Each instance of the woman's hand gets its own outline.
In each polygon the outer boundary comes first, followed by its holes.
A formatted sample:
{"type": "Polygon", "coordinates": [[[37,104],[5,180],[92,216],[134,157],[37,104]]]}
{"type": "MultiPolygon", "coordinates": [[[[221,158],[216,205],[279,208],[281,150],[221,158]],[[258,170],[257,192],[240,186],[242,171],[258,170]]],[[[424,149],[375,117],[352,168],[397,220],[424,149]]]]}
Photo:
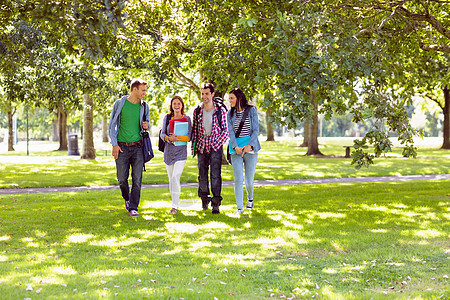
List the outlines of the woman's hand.
{"type": "Polygon", "coordinates": [[[236,154],[243,155],[243,149],[245,148],[236,146],[234,149],[236,152],[236,154]]]}
{"type": "Polygon", "coordinates": [[[247,145],[243,147],[242,150],[242,156],[243,158],[244,154],[249,152],[252,151],[252,147],[251,145],[247,145]]]}
{"type": "Polygon", "coordinates": [[[171,142],[180,141],[180,137],[179,136],[172,133],[170,133],[169,137],[168,135],[168,140],[171,142]]]}

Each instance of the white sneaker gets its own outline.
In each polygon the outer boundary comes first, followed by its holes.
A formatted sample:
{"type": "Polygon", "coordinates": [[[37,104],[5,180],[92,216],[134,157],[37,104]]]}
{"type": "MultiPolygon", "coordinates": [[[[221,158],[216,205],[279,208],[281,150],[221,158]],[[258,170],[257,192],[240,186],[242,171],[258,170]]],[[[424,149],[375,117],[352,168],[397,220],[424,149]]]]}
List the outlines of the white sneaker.
{"type": "Polygon", "coordinates": [[[237,216],[240,216],[243,212],[243,210],[242,209],[238,209],[236,213],[237,216]]]}
{"type": "Polygon", "coordinates": [[[130,216],[137,217],[135,216],[139,216],[139,213],[135,210],[131,210],[130,212],[130,216]]]}
{"type": "Polygon", "coordinates": [[[248,210],[252,210],[253,208],[253,200],[248,200],[247,202],[246,209],[248,210]]]}

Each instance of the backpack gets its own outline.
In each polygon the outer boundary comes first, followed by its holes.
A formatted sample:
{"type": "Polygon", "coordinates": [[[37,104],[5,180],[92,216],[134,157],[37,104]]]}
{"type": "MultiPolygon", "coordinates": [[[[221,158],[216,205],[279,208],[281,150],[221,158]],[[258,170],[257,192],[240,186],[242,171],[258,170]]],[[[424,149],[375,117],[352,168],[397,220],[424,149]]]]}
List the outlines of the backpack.
{"type": "MultiPolygon", "coordinates": [[[[143,145],[142,150],[143,148],[144,167],[144,172],[145,170],[145,163],[151,160],[154,156],[151,141],[149,134],[147,130],[144,130],[142,133],[142,139],[143,145]]],[[[144,100],[144,115],[145,117],[146,113],[147,104],[144,100]]]]}
{"type": "MultiPolygon", "coordinates": [[[[158,147],[159,151],[164,152],[165,144],[165,142],[162,138],[161,140],[161,135],[162,129],[160,129],[159,134],[158,147]]],[[[170,121],[170,114],[167,114],[166,117],[166,129],[170,121]]]]}

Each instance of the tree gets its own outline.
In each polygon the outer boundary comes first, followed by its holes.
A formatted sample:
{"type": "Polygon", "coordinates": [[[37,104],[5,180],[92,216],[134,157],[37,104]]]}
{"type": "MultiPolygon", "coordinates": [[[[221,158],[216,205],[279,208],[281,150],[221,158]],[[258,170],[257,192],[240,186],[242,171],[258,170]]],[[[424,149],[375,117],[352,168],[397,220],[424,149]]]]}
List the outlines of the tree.
{"type": "Polygon", "coordinates": [[[450,48],[449,44],[450,36],[450,20],[448,17],[448,11],[450,11],[450,2],[437,0],[424,1],[406,0],[399,1],[367,0],[352,0],[348,1],[338,0],[327,0],[326,3],[334,7],[336,12],[341,13],[344,18],[349,18],[360,30],[354,35],[356,38],[363,35],[371,35],[386,34],[390,35],[394,38],[398,35],[408,36],[411,42],[418,44],[423,51],[434,51],[450,53],[450,48]]]}

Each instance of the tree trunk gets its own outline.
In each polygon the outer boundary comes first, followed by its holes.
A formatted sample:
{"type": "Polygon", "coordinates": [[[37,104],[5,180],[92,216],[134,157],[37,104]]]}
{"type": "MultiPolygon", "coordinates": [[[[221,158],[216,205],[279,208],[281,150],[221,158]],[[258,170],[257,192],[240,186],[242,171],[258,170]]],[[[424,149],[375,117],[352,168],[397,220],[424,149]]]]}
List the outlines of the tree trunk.
{"type": "Polygon", "coordinates": [[[303,142],[299,147],[308,147],[309,134],[310,130],[310,122],[308,121],[304,121],[304,125],[303,126],[304,128],[303,139],[304,137],[303,142]]]}
{"type": "Polygon", "coordinates": [[[106,143],[109,142],[108,126],[108,122],[109,120],[107,115],[103,115],[102,122],[102,141],[106,143]]]}
{"type": "Polygon", "coordinates": [[[58,106],[58,127],[59,143],[59,147],[58,151],[67,151],[68,149],[67,125],[67,113],[64,108],[64,105],[61,101],[58,106]]]}
{"type": "Polygon", "coordinates": [[[274,135],[274,131],[272,126],[272,122],[270,120],[271,115],[272,117],[272,112],[270,108],[268,108],[266,112],[266,116],[267,132],[267,137],[266,141],[275,141],[274,135]]]}
{"type": "Polygon", "coordinates": [[[444,116],[443,133],[443,144],[441,148],[442,149],[450,149],[450,91],[447,87],[447,86],[443,88],[444,94],[444,107],[443,112],[444,116]]]}
{"type": "Polygon", "coordinates": [[[95,151],[93,135],[93,101],[89,94],[85,92],[84,97],[83,123],[83,145],[82,150],[81,159],[95,159],[96,155],[95,151]]]}
{"type": "Polygon", "coordinates": [[[56,115],[56,121],[54,118],[52,121],[52,136],[51,140],[54,142],[59,141],[59,137],[58,120],[58,115],[56,115]]]}
{"type": "Polygon", "coordinates": [[[7,114],[8,132],[8,151],[15,151],[14,146],[13,148],[14,143],[13,124],[13,113],[11,108],[11,104],[9,102],[7,114]]]}
{"type": "Polygon", "coordinates": [[[318,139],[318,129],[319,125],[318,118],[318,107],[316,99],[316,94],[312,90],[311,95],[311,102],[313,105],[313,109],[312,122],[308,124],[309,129],[308,134],[309,132],[308,143],[308,149],[306,155],[324,155],[320,152],[319,148],[318,139]]]}

